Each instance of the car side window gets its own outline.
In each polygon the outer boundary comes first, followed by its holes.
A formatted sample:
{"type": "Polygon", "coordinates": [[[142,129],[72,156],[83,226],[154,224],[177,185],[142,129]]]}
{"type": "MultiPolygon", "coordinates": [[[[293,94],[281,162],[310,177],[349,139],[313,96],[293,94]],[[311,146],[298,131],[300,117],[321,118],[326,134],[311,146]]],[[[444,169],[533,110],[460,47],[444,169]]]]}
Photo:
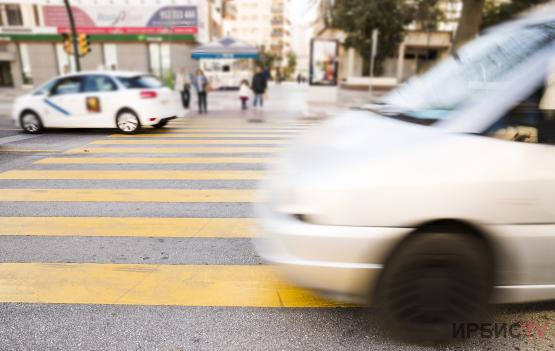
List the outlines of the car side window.
{"type": "Polygon", "coordinates": [[[84,88],[84,92],[106,92],[113,91],[117,90],[117,87],[112,79],[107,76],[101,75],[93,75],[85,77],[84,88]]]}
{"type": "Polygon", "coordinates": [[[487,130],[485,134],[489,136],[505,140],[521,142],[548,144],[555,145],[555,85],[549,80],[538,88],[529,96],[515,106],[487,130]]]}
{"type": "Polygon", "coordinates": [[[54,86],[51,91],[51,95],[56,95],[75,94],[80,92],[81,90],[82,81],[81,77],[67,77],[59,80],[54,86]]]}
{"type": "Polygon", "coordinates": [[[54,85],[58,83],[59,80],[53,80],[45,84],[38,89],[32,94],[34,95],[45,95],[49,93],[54,85]]]}

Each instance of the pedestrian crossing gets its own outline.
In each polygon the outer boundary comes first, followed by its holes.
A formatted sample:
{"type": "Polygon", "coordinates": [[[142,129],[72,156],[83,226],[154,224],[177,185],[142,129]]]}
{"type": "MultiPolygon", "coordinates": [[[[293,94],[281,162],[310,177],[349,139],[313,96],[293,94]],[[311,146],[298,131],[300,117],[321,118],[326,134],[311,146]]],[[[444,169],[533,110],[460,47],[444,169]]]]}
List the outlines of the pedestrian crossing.
{"type": "MultiPolygon", "coordinates": [[[[257,200],[255,186],[247,181],[259,181],[265,174],[258,168],[269,164],[289,139],[304,131],[310,124],[290,124],[254,125],[238,120],[207,120],[175,121],[166,130],[134,135],[108,135],[87,145],[37,160],[30,166],[0,173],[0,210],[3,204],[18,206],[29,204],[27,211],[16,210],[17,216],[0,215],[0,242],[10,237],[25,238],[42,237],[46,240],[60,238],[68,243],[79,238],[121,238],[131,245],[140,238],[164,241],[173,238],[193,241],[209,239],[225,241],[248,240],[257,234],[256,222],[251,215],[238,217],[234,206],[252,206],[257,200]],[[184,216],[160,216],[158,212],[149,217],[149,209],[154,206],[178,208],[184,216]],[[78,209],[102,207],[102,214],[87,216],[79,215],[78,209]],[[64,215],[51,216],[43,214],[50,206],[60,212],[59,202],[64,215]],[[68,181],[65,187],[55,186],[50,181],[68,181]],[[257,167],[253,169],[234,169],[230,165],[257,167]],[[129,216],[123,216],[117,211],[123,206],[129,216]],[[132,165],[141,165],[142,169],[128,169],[132,165]],[[152,187],[153,181],[161,182],[162,186],[152,187]],[[45,207],[32,207],[35,202],[45,207]]],[[[0,263],[0,303],[83,304],[142,305],[217,307],[321,308],[343,306],[315,296],[310,292],[287,283],[274,266],[248,263],[231,265],[219,264],[190,264],[184,253],[185,260],[178,264],[133,264],[86,260],[70,262],[62,257],[57,263],[24,260],[0,263]]]]}
{"type": "Polygon", "coordinates": [[[25,236],[85,236],[108,237],[189,237],[238,238],[247,238],[252,236],[255,223],[252,218],[159,218],[137,217],[130,218],[120,217],[0,217],[0,236],[14,235],[25,236]]]}
{"type": "Polygon", "coordinates": [[[136,153],[145,154],[243,154],[247,153],[252,154],[258,153],[269,154],[278,152],[279,150],[273,147],[220,147],[216,146],[212,147],[202,147],[197,147],[117,147],[87,147],[71,149],[65,152],[68,154],[138,154],[136,153]]]}
{"type": "Polygon", "coordinates": [[[0,173],[0,179],[35,180],[76,180],[147,180],[258,180],[263,178],[263,171],[245,170],[233,170],[217,171],[211,170],[201,171],[195,170],[191,171],[177,170],[152,170],[148,171],[138,170],[97,170],[94,172],[87,170],[16,170],[0,173]]]}

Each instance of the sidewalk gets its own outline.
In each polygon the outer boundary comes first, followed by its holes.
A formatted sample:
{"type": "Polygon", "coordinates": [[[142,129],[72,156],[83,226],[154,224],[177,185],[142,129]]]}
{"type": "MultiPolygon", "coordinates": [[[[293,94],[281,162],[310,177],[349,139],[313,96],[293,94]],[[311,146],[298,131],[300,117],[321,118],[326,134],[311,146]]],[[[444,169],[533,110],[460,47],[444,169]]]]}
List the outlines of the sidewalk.
{"type": "MultiPolygon", "coordinates": [[[[304,84],[300,85],[293,82],[285,82],[280,84],[271,83],[265,97],[264,106],[261,111],[256,111],[252,105],[252,101],[249,101],[249,110],[241,112],[241,105],[237,91],[216,91],[208,94],[208,115],[196,115],[197,105],[196,93],[192,92],[189,116],[197,118],[206,118],[214,116],[222,117],[231,116],[244,116],[246,120],[253,119],[319,119],[326,118],[352,107],[359,106],[369,101],[368,92],[351,91],[342,89],[339,90],[337,102],[328,103],[324,102],[312,103],[308,102],[308,85],[304,84]]],[[[6,89],[0,89],[0,118],[6,118],[10,117],[13,100],[18,96],[24,94],[26,90],[6,89]]]]}

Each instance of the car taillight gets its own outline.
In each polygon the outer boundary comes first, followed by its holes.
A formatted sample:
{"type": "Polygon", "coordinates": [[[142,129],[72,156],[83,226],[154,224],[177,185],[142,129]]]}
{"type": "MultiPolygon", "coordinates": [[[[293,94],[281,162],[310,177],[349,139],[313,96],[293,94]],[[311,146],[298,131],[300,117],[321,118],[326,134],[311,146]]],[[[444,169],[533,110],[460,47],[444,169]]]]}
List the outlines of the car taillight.
{"type": "Polygon", "coordinates": [[[140,93],[140,97],[144,99],[149,99],[158,97],[157,96],[157,92],[155,91],[141,91],[140,93]]]}

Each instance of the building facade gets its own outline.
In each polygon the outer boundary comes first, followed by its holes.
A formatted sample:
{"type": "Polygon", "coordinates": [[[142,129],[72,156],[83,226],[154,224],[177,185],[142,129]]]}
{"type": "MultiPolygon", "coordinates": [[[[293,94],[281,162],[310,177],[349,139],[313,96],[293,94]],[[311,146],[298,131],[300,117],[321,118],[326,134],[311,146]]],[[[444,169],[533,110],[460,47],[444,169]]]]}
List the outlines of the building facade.
{"type": "Polygon", "coordinates": [[[292,0],[228,0],[225,5],[227,9],[224,19],[224,30],[226,35],[231,36],[237,39],[272,52],[280,57],[284,58],[291,48],[290,38],[291,34],[290,31],[291,23],[288,17],[288,3],[292,0]]]}
{"type": "MultiPolygon", "coordinates": [[[[183,67],[191,70],[197,68],[197,63],[191,59],[191,50],[200,42],[206,42],[221,36],[223,30],[221,14],[223,1],[213,0],[72,0],[71,4],[78,32],[87,34],[90,41],[91,52],[80,59],[82,70],[115,69],[149,72],[164,80],[170,80],[174,72],[183,67]]],[[[48,0],[20,1],[0,0],[0,87],[27,88],[39,85],[54,76],[75,70],[76,65],[73,56],[64,51],[63,34],[69,32],[67,16],[62,0],[48,0]]]]}
{"type": "MultiPolygon", "coordinates": [[[[443,20],[435,24],[435,28],[423,28],[417,23],[412,23],[407,26],[403,42],[399,46],[398,55],[385,59],[383,76],[390,78],[398,83],[423,72],[448,55],[451,49],[452,39],[456,30],[462,7],[461,1],[440,0],[438,7],[444,15],[443,20]]],[[[349,82],[362,82],[359,78],[363,76],[363,59],[355,49],[342,47],[340,51],[339,66],[339,80],[349,84],[349,82]]],[[[316,37],[330,39],[335,39],[342,43],[345,39],[345,35],[342,31],[328,28],[335,0],[320,0],[316,18],[312,25],[316,37]]]]}

